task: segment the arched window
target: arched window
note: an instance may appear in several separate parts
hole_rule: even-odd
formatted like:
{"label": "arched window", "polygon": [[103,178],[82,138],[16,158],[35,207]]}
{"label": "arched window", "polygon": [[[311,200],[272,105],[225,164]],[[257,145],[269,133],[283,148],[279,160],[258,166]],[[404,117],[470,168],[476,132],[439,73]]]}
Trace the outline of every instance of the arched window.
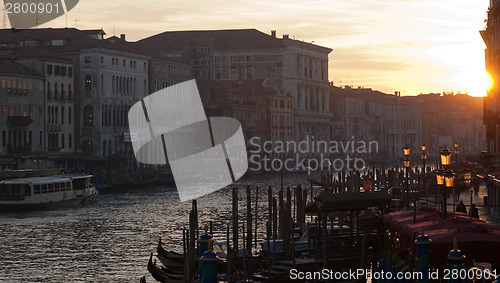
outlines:
{"label": "arched window", "polygon": [[61,139],[61,147],[64,148],[65,148],[65,136],[66,135],[62,134]]}
{"label": "arched window", "polygon": [[85,91],[89,91],[92,90],[92,80],[90,75],[86,75],[85,78]]}
{"label": "arched window", "polygon": [[61,124],[64,124],[64,120],[65,110],[63,105],[61,108]]}
{"label": "arched window", "polygon": [[58,123],[58,108],[56,105],[55,109],[55,113],[54,115],[55,121],[53,122]]}
{"label": "arched window", "polygon": [[69,107],[68,112],[68,123],[71,124],[72,122],[72,111],[71,107]]}
{"label": "arched window", "polygon": [[72,148],[72,134],[69,134],[68,142],[69,148]]}
{"label": "arched window", "polygon": [[93,107],[90,105],[86,105],[83,110],[83,121],[84,127],[92,127],[93,125]]}

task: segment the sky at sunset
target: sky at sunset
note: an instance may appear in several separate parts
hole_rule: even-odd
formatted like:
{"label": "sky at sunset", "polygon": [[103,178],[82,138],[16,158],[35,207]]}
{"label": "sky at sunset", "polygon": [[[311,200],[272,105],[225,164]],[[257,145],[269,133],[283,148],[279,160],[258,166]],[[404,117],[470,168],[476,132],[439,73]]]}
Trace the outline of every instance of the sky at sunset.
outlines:
{"label": "sky at sunset", "polygon": [[329,78],[336,85],[348,85],[368,87],[390,93],[398,91],[405,95],[451,90],[465,92],[475,96],[483,96],[489,83],[484,67],[484,44],[479,34],[486,24],[488,0],[338,0],[315,0],[311,1],[281,0],[264,1],[248,0],[220,1],[121,0],[111,1],[82,0],[69,14],[39,27],[76,27],[80,29],[93,29],[102,27],[109,36],[125,33],[128,40],[137,40],[163,31],[184,30],[254,28],[269,34],[271,30],[277,30],[277,35],[288,34],[292,38],[325,46],[334,49],[329,57]]}

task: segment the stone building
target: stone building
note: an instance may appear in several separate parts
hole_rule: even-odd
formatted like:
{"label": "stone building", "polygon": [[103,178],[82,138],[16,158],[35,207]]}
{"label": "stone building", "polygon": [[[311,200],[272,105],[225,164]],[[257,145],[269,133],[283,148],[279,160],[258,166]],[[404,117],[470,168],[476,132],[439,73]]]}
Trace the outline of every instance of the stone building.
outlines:
{"label": "stone building", "polygon": [[413,103],[410,97],[402,97],[397,93],[393,95],[383,93],[364,88],[356,88],[346,87],[342,88],[331,86],[331,109],[335,109],[335,114],[332,123],[332,131],[334,135],[333,139],[339,141],[370,142],[375,141],[378,145],[378,150],[358,154],[367,159],[388,161],[401,158],[402,154],[402,148],[408,145],[413,148],[415,148],[421,145],[421,112],[420,105]]}
{"label": "stone building", "polygon": [[496,0],[490,0],[488,12],[487,25],[485,29],[480,32],[486,46],[485,53],[485,67],[495,82],[492,88],[488,91],[487,96],[484,101],[484,123],[486,126],[486,135],[488,148],[488,152],[494,156],[498,160],[500,156],[500,85],[496,82],[500,81],[500,70],[499,66],[500,60],[500,54],[499,50],[500,42],[500,1]]}
{"label": "stone building", "polygon": [[6,60],[2,59],[0,62],[0,79],[1,83],[0,94],[0,105],[1,109],[0,118],[0,129],[1,133],[0,150],[0,169],[33,168],[39,167],[36,151],[40,148],[44,148],[45,144],[44,103],[44,80],[43,76],[24,66],[12,60]]}
{"label": "stone building", "polygon": [[330,130],[329,123],[332,115],[329,109],[328,80],[328,55],[332,49],[292,39],[287,35],[277,39],[275,30],[269,35],[254,29],[234,30],[188,31],[166,32],[143,39],[138,42],[144,49],[170,57],[182,59],[190,65],[196,78],[204,80],[227,81],[254,80],[265,80],[267,86],[272,87],[280,93],[285,93],[293,98],[294,140],[298,141],[304,139],[308,136],[326,140],[330,139]]}
{"label": "stone building", "polygon": [[34,70],[43,76],[45,81],[44,94],[45,127],[46,131],[45,140],[46,148],[37,148],[37,152],[43,152],[47,154],[47,160],[42,160],[41,162],[49,161],[44,167],[60,167],[65,164],[54,164],[59,160],[71,155],[75,152],[74,133],[74,66],[71,57],[65,56],[55,56],[49,53],[43,53],[35,49],[28,49],[18,54],[20,63]]}

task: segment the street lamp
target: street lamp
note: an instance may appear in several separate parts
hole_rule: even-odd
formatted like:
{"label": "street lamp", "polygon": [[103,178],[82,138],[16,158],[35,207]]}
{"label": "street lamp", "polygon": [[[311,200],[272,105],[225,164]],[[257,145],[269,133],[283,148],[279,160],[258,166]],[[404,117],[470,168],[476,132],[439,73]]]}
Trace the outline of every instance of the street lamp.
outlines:
{"label": "street lamp", "polygon": [[442,150],[440,154],[441,156],[441,165],[446,168],[448,166],[451,164],[451,151],[447,148],[446,148]]}
{"label": "street lamp", "polygon": [[444,178],[444,170],[442,169],[438,169],[436,172],[436,180],[438,191],[436,199],[436,206],[438,206],[438,204],[437,200],[440,194],[440,190],[441,186],[443,186],[445,181]]}
{"label": "street lamp", "polygon": [[454,146],[455,159],[455,163],[459,162],[458,161],[458,154],[459,152],[458,143],[455,143]]}
{"label": "street lamp", "polygon": [[426,150],[426,144],[422,145],[422,152],[421,157],[422,163],[423,169],[422,167],[423,179],[422,177],[424,186],[426,203],[428,203],[428,196],[426,180],[426,161],[427,157]]}
{"label": "street lamp", "polygon": [[403,147],[403,149],[405,157],[408,157],[410,154],[410,148],[407,144],[404,149]]}
{"label": "street lamp", "polygon": [[409,176],[410,160],[408,156],[407,155],[403,161],[404,166],[406,170],[406,187],[407,197],[407,201],[406,206],[408,210],[409,208],[409,200],[410,196],[409,187]]}
{"label": "street lamp", "polygon": [[445,193],[444,207],[443,211],[444,217],[445,220],[447,217],[447,193],[450,188],[453,188],[453,216],[455,216],[455,194],[454,181],[455,175],[453,171],[451,170],[446,170],[444,173],[445,185],[446,189],[444,195]]}

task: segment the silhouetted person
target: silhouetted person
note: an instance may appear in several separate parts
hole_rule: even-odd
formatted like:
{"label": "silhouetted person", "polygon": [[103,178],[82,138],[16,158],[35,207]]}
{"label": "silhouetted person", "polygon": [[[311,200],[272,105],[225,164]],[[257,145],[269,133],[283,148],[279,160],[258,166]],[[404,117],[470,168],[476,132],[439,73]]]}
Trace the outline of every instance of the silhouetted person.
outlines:
{"label": "silhouetted person", "polygon": [[470,207],[469,216],[470,214],[472,218],[478,218],[479,220],[479,215],[478,210],[475,205],[476,204],[472,204],[471,209]]}
{"label": "silhouetted person", "polygon": [[461,202],[457,205],[456,210],[456,212],[461,212],[467,214],[467,210],[465,205],[464,205],[463,201],[459,201]]}

